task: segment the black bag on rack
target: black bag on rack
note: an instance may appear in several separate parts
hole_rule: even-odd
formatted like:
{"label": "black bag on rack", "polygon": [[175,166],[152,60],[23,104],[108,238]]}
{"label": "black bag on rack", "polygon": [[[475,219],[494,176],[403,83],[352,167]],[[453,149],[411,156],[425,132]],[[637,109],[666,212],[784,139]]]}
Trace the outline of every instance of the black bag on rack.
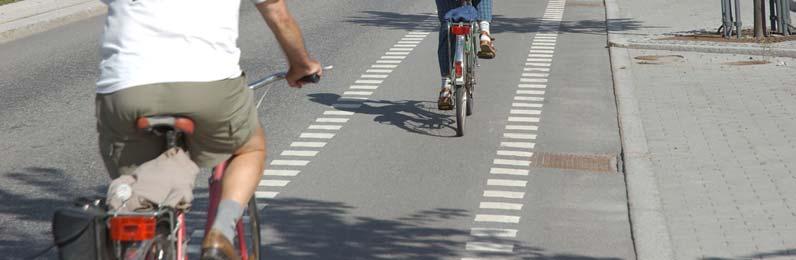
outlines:
{"label": "black bag on rack", "polygon": [[104,201],[101,199],[80,198],[77,202],[74,207],[66,208],[57,210],[54,214],[52,224],[52,230],[54,242],[58,249],[59,259],[66,260],[78,259],[89,260],[108,260],[113,258],[108,240],[108,233],[105,221],[107,217],[107,211],[104,207]]}

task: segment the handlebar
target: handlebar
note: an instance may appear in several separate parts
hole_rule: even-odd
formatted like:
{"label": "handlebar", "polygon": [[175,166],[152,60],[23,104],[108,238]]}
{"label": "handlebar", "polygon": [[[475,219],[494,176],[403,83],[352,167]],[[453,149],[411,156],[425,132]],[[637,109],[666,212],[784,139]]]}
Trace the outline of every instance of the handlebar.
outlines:
{"label": "handlebar", "polygon": [[[265,77],[254,82],[249,85],[249,89],[256,90],[277,81],[285,78],[288,72],[278,72]],[[318,83],[320,80],[320,76],[316,74],[312,74],[314,75],[309,75],[302,78],[299,80],[305,83]],[[323,67],[323,70],[329,70],[333,69],[333,65]]]}

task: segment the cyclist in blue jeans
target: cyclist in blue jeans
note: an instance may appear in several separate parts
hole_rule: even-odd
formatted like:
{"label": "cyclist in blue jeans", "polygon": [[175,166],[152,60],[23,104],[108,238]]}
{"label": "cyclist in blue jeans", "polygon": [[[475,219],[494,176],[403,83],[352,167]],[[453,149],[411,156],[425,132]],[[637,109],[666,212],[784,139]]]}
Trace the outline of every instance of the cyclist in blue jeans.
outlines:
{"label": "cyclist in blue jeans", "polygon": [[[451,88],[449,76],[450,68],[449,70],[450,62],[448,59],[448,46],[447,41],[448,33],[443,31],[447,29],[444,17],[447,12],[461,6],[461,0],[436,0],[437,12],[440,23],[438,53],[438,58],[441,76],[442,77],[441,88],[438,104],[439,110],[449,110],[453,109]],[[496,54],[496,50],[492,42],[494,40],[490,34],[490,24],[492,20],[492,0],[472,0],[472,3],[478,11],[478,20],[481,31],[480,42],[480,49],[478,53],[478,58],[490,59],[494,58]]]}

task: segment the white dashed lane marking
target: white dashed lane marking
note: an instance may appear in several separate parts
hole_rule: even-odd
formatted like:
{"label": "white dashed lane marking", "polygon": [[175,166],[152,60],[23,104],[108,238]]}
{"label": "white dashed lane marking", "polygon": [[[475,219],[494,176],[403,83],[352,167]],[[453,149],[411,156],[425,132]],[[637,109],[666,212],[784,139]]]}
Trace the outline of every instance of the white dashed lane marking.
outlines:
{"label": "white dashed lane marking", "polygon": [[[494,167],[490,169],[490,177],[486,182],[487,189],[483,191],[483,200],[479,205],[479,209],[491,213],[507,213],[505,214],[476,214],[471,234],[474,240],[466,244],[466,251],[510,253],[514,252],[514,244],[496,241],[478,241],[479,238],[511,238],[516,237],[519,230],[511,228],[503,228],[503,226],[513,227],[520,223],[521,216],[512,214],[522,211],[525,194],[521,189],[527,188],[528,182],[525,178],[530,174],[531,160],[539,126],[542,118],[546,92],[558,39],[558,31],[564,12],[566,0],[554,0],[549,2],[538,32],[534,37],[524,64],[523,71],[511,107],[503,135],[493,162]],[[460,258],[464,260],[474,260],[483,258]],[[489,223],[490,227],[477,227]]]}

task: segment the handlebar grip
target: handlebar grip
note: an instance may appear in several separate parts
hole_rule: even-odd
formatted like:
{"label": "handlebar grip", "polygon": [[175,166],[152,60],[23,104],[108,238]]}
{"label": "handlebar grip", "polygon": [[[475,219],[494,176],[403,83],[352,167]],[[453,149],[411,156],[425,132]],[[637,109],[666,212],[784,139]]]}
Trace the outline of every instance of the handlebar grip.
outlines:
{"label": "handlebar grip", "polygon": [[299,80],[300,82],[305,83],[317,83],[320,81],[321,77],[317,74],[313,74],[304,77]]}

